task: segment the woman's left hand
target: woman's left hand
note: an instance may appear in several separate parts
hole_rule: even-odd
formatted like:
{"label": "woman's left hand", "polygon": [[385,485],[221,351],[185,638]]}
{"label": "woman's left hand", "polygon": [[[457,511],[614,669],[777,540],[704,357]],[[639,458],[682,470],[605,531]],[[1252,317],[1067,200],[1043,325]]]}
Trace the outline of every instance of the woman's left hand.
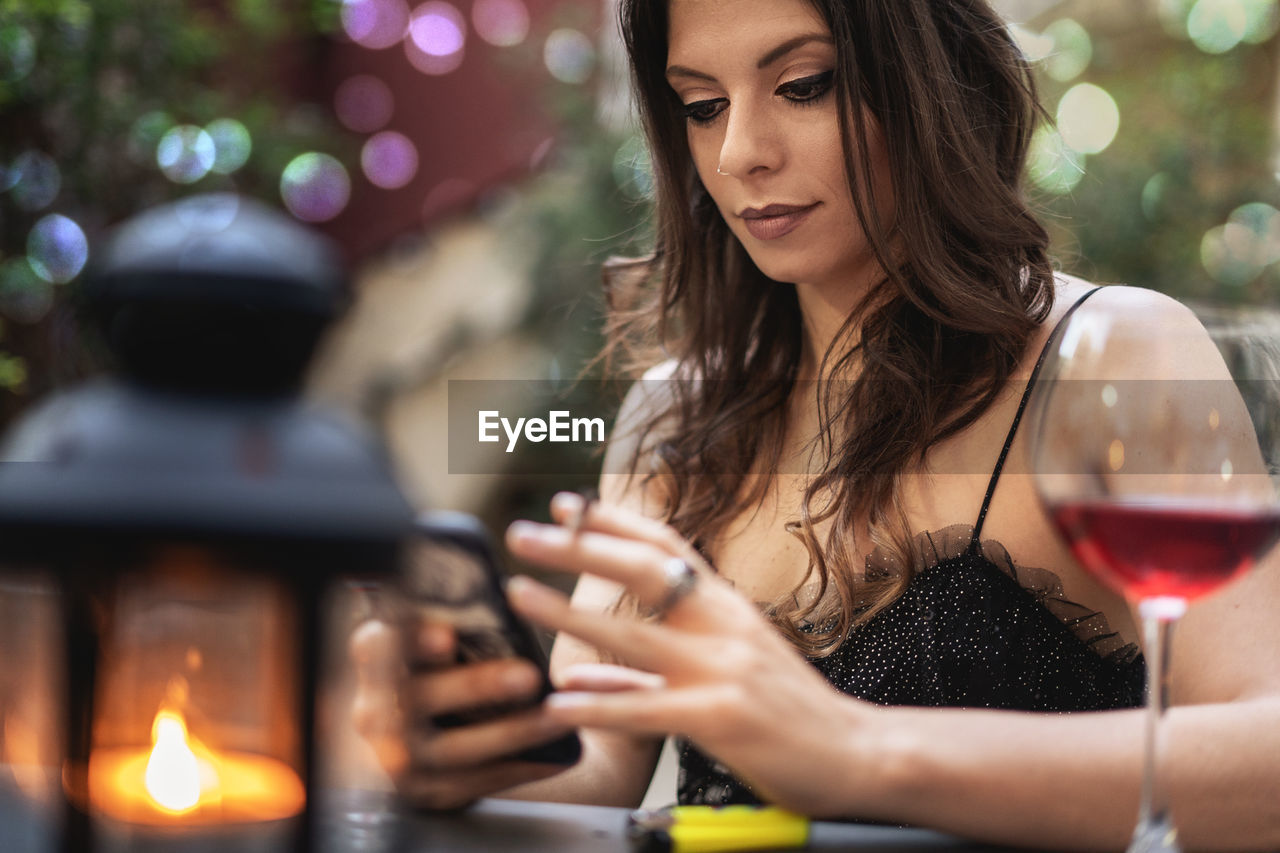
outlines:
{"label": "woman's left hand", "polygon": [[[557,570],[598,575],[624,586],[645,612],[669,600],[668,562],[682,558],[697,574],[696,584],[655,619],[573,609],[565,595],[525,577],[513,578],[507,587],[511,603],[523,616],[554,631],[563,631],[622,661],[627,667],[580,665],[561,675],[558,692],[547,699],[548,714],[568,726],[597,727],[644,735],[682,734],[753,786],[758,795],[775,804],[815,815],[848,815],[856,812],[856,795],[848,786],[875,740],[869,733],[877,709],[837,692],[761,614],[759,609],[713,573],[693,548],[668,526],[614,505],[592,504],[579,529],[517,521],[508,530],[507,543],[515,557]],[[551,505],[558,519],[583,510],[580,496],[561,493]]]}

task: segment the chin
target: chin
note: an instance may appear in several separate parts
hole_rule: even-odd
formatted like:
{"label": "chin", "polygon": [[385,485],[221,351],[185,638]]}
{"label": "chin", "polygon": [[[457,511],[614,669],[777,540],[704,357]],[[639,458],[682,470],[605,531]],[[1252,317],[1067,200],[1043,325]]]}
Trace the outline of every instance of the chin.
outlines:
{"label": "chin", "polygon": [[787,259],[766,256],[752,255],[752,260],[763,274],[772,280],[783,283],[793,283],[819,280],[823,278],[822,271],[811,262],[806,263],[804,259],[795,258]]}

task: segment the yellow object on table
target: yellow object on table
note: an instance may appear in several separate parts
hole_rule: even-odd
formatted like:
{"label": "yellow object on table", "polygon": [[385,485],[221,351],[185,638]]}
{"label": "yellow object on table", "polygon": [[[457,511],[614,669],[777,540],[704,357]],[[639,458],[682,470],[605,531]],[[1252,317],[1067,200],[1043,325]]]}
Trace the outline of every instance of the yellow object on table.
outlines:
{"label": "yellow object on table", "polygon": [[809,821],[807,817],[774,807],[732,805],[728,806],[678,806],[655,811],[636,811],[629,816],[627,833],[634,849],[640,853],[721,853],[725,851],[791,849],[805,847],[809,838]]}

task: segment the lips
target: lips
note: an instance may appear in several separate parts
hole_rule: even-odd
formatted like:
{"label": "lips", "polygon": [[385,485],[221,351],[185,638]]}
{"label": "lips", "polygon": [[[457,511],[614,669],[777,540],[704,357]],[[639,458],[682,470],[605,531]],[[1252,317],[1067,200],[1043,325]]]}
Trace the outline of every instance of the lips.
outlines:
{"label": "lips", "polygon": [[761,208],[748,208],[737,214],[743,221],[749,233],[758,240],[771,240],[781,237],[797,228],[819,204],[815,203],[808,205],[771,204]]}

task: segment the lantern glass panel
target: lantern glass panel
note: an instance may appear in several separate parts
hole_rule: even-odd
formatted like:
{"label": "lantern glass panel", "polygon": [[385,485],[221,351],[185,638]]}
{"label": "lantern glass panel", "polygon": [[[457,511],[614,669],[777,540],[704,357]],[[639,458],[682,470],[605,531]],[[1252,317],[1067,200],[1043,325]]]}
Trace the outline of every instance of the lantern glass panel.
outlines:
{"label": "lantern glass panel", "polygon": [[59,723],[62,719],[60,608],[57,587],[49,575],[37,570],[17,571],[9,567],[0,567],[0,849],[41,853],[55,849],[61,801],[60,776],[63,752]]}
{"label": "lantern glass panel", "polygon": [[286,586],[269,575],[231,562],[202,547],[170,546],[156,549],[150,558],[123,574],[103,593],[95,615],[100,643],[89,771],[89,809],[104,849],[162,830],[168,833],[252,827],[254,837],[285,839],[305,806],[299,620],[298,607]]}
{"label": "lantern glass panel", "polygon": [[[325,636],[317,737],[325,749],[318,751],[320,790],[320,850],[326,853],[379,853],[396,848],[401,826],[392,774],[407,758],[399,729],[401,724],[400,687],[405,674],[397,627],[402,607],[399,586],[365,579],[335,582],[326,593],[324,620]],[[380,644],[361,643],[359,653],[353,645],[353,634],[368,628],[373,621],[388,627],[378,633]]]}

